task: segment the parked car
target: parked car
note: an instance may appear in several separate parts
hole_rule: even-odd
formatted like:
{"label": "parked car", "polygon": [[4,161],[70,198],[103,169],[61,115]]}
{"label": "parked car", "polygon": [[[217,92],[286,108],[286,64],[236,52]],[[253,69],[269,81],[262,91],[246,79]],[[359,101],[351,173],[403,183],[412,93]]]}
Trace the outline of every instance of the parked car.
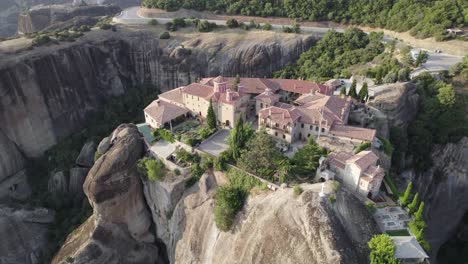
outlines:
{"label": "parked car", "polygon": [[437,53],[441,53],[443,52],[439,49],[437,49],[433,52]]}

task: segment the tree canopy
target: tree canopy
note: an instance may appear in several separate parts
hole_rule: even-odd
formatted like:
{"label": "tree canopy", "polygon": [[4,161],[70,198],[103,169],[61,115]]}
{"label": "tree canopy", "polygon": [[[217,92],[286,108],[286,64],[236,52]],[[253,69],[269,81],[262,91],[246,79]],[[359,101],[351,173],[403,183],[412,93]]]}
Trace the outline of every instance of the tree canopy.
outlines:
{"label": "tree canopy", "polygon": [[370,264],[396,264],[401,263],[394,258],[395,248],[392,240],[390,236],[386,234],[380,234],[382,235],[377,235],[372,238],[368,243],[368,245],[371,251],[370,256]]}
{"label": "tree canopy", "polygon": [[207,124],[210,129],[216,129],[217,125],[217,120],[216,115],[214,111],[212,102],[210,99],[210,102],[207,114]]}
{"label": "tree canopy", "polygon": [[396,0],[391,1],[383,0],[354,0],[350,1],[334,0],[307,0],[295,1],[257,0],[253,1],[235,0],[142,0],[142,6],[152,8],[159,8],[172,11],[182,8],[224,12],[230,14],[239,14],[249,16],[276,16],[315,21],[330,21],[375,27],[385,28],[401,32],[408,31],[414,36],[421,38],[434,36],[441,41],[447,37],[444,29],[452,27],[464,27],[468,22],[468,3],[463,0],[434,0],[418,1]]}

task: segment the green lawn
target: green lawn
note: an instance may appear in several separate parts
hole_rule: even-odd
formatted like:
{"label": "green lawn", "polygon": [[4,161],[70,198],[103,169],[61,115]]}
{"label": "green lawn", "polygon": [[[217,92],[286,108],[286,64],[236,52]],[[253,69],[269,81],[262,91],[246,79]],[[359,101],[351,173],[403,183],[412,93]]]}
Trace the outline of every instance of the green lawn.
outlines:
{"label": "green lawn", "polygon": [[387,234],[391,236],[410,236],[409,232],[405,229],[401,229],[403,230],[394,230],[386,231]]}

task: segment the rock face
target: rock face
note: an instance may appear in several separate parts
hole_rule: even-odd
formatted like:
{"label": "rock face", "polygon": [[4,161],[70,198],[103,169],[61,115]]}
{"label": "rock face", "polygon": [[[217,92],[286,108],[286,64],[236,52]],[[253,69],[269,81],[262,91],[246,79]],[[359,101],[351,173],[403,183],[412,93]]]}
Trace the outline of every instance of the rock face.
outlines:
{"label": "rock face", "polygon": [[54,220],[54,212],[43,208],[34,209],[32,211],[20,209],[16,209],[4,207],[0,207],[0,235],[3,239],[0,240],[0,263],[15,263],[34,264],[39,263],[42,254],[47,251],[48,243],[48,231]]}
{"label": "rock face", "polygon": [[381,85],[376,88],[376,96],[368,104],[378,109],[386,115],[389,123],[389,127],[397,127],[406,129],[408,123],[414,119],[417,113],[419,96],[416,91],[416,85],[412,83],[409,82],[405,83],[396,83]]}
{"label": "rock face", "polygon": [[[89,32],[74,43],[64,43],[56,46],[35,48],[31,51],[24,51],[19,54],[5,54],[0,64],[0,123],[4,124],[4,132],[19,148],[25,155],[33,157],[39,156],[60,139],[84,127],[89,113],[97,109],[112,96],[121,95],[136,84],[149,83],[166,90],[193,82],[198,78],[220,74],[234,76],[238,73],[245,76],[271,76],[273,71],[296,59],[300,53],[308,48],[314,43],[314,39],[305,36],[270,32],[262,33],[249,32],[242,36],[232,33],[207,33],[202,36],[190,36],[190,42],[183,38],[174,38],[169,41],[160,41],[153,32],[133,32],[120,27],[118,32],[106,31],[97,31]],[[183,53],[177,52],[181,44],[192,52]]]}
{"label": "rock face", "polygon": [[94,163],[94,157],[96,150],[96,143],[95,143],[91,141],[86,143],[81,150],[80,153],[75,162],[77,165],[88,168],[92,167]]}
{"label": "rock face", "polygon": [[[26,34],[45,30],[57,29],[56,25],[58,24],[67,25],[66,21],[72,20],[76,18],[91,17],[97,17],[111,15],[119,13],[122,10],[116,6],[89,6],[73,7],[69,5],[54,5],[50,6],[38,6],[33,8],[26,12],[20,14],[18,20],[18,32]],[[94,25],[97,20],[90,20],[90,23],[83,23],[86,24]],[[80,24],[76,24],[75,26],[80,26]],[[85,20],[76,20],[79,21],[87,21]]]}
{"label": "rock face", "polygon": [[65,263],[67,257],[75,258],[73,263],[161,263],[159,258],[154,235],[150,229],[151,223],[151,217],[144,201],[141,181],[137,171],[136,164],[137,160],[141,158],[144,152],[144,144],[135,125],[121,125],[113,132],[112,139],[113,146],[99,158],[88,174],[84,186],[85,192],[93,208],[93,216],[89,219],[78,229],[68,236],[66,242],[54,258],[52,263]]}
{"label": "rock face", "polygon": [[145,195],[152,211],[156,226],[156,232],[165,243],[171,263],[366,263],[368,254],[366,243],[377,230],[375,223],[362,204],[345,191],[338,192],[336,203],[331,203],[327,198],[323,199],[318,196],[320,185],[304,185],[305,192],[298,198],[293,197],[292,189],[282,189],[275,192],[267,192],[249,197],[244,209],[239,215],[231,232],[221,232],[216,228],[213,215],[215,191],[219,182],[223,181],[219,175],[216,177],[210,173],[205,173],[197,185],[186,191],[176,205],[169,188],[174,190],[175,198],[181,194],[176,181],[173,185],[162,184],[158,187],[145,187]]}
{"label": "rock face", "polygon": [[435,262],[438,251],[442,244],[455,235],[456,231],[468,209],[468,169],[468,138],[465,137],[457,143],[450,143],[444,146],[436,146],[432,153],[432,159],[434,163],[428,171],[416,177],[416,183],[420,195],[425,203],[425,217],[428,227],[425,233],[426,238],[431,246],[431,260]]}

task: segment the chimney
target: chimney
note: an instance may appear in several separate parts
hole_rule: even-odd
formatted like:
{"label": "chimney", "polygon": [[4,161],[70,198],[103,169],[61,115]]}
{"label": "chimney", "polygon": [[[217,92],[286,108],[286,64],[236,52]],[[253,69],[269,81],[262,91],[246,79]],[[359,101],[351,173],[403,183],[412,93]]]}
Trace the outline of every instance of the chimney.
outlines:
{"label": "chimney", "polygon": [[241,97],[245,95],[245,89],[244,85],[239,83],[238,86],[238,91],[239,97]]}
{"label": "chimney", "polygon": [[226,99],[229,103],[230,102],[233,100],[233,93],[229,88],[226,92]]}

